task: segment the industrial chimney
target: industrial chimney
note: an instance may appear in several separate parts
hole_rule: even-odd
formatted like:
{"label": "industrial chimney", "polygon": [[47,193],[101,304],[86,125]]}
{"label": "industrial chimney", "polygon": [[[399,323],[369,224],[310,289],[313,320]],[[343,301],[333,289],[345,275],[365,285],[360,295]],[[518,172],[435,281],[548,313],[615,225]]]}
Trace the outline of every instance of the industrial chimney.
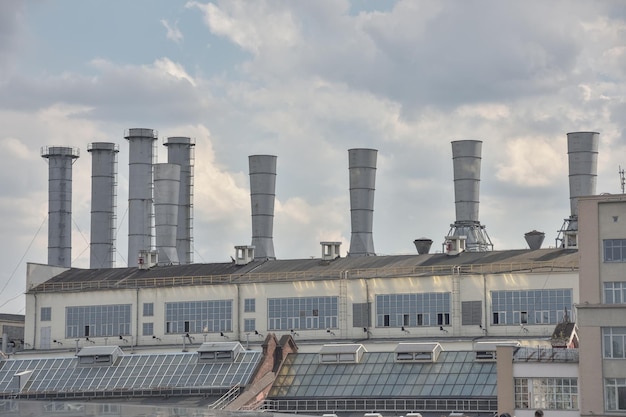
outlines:
{"label": "industrial chimney", "polygon": [[158,255],[158,263],[165,265],[179,264],[177,248],[177,225],[179,210],[179,202],[181,169],[180,165],[167,163],[167,164],[154,164],[154,201],[155,215],[156,247]]}
{"label": "industrial chimney", "polygon": [[557,247],[572,248],[577,248],[578,222],[578,197],[592,195],[596,194],[597,166],[599,133],[595,132],[573,132],[567,134],[569,169],[570,211],[570,217],[565,219],[557,237],[556,242]]}
{"label": "industrial chimney", "polygon": [[87,151],[91,153],[92,159],[91,211],[91,219],[90,268],[94,269],[101,268],[110,268],[114,267],[115,243],[115,219],[117,172],[117,155],[119,149],[117,144],[104,142],[95,142],[88,145]]}
{"label": "industrial chimney", "polygon": [[152,187],[153,183],[152,170],[153,160],[156,154],[154,147],[158,135],[153,129],[131,128],[124,137],[129,141],[129,188],[128,211],[129,220],[128,227],[128,266],[138,265],[139,253],[152,250],[152,226],[153,212]]}
{"label": "industrial chimney", "polygon": [[72,165],[79,156],[79,149],[71,147],[51,146],[41,148],[41,156],[48,160],[49,170],[49,198],[48,221],[48,264],[54,266],[71,267],[71,254],[72,178]]}
{"label": "industrial chimney", "polygon": [[251,244],[254,248],[254,259],[275,259],[273,240],[273,225],[275,194],[276,172],[276,167],[277,157],[272,155],[250,155],[249,160],[250,192],[251,196],[252,228],[252,240]]}
{"label": "industrial chimney", "polygon": [[347,256],[375,256],[372,231],[373,227],[373,209],[374,203],[377,150],[373,149],[349,149],[349,176],[350,196],[351,218],[351,236],[350,249]]}
{"label": "industrial chimney", "polygon": [[446,237],[444,251],[449,254],[455,254],[463,251],[480,252],[493,250],[493,246],[485,229],[479,222],[479,196],[482,141],[474,140],[451,141],[452,146],[455,202],[456,219]]}
{"label": "industrial chimney", "polygon": [[169,137],[164,144],[168,149],[168,163],[177,164],[181,166],[180,183],[180,187],[177,228],[176,245],[179,260],[181,264],[189,264],[193,262],[193,250],[192,246],[193,238],[192,234],[193,226],[193,204],[192,200],[193,192],[193,150],[195,145],[189,137]]}

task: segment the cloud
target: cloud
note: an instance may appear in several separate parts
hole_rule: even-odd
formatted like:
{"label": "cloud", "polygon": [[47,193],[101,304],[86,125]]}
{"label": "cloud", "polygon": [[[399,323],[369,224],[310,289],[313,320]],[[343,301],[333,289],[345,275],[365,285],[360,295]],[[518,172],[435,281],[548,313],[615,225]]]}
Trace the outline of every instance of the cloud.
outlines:
{"label": "cloud", "polygon": [[16,59],[15,54],[23,44],[23,38],[21,37],[23,30],[23,18],[24,4],[21,2],[5,1],[7,2],[0,2],[0,84],[7,81],[8,75],[14,71],[15,61]]}
{"label": "cloud", "polygon": [[172,27],[170,24],[166,19],[161,19],[161,24],[165,27],[166,31],[166,38],[176,43],[180,43],[184,38],[183,34],[182,33],[177,26],[177,21]]}

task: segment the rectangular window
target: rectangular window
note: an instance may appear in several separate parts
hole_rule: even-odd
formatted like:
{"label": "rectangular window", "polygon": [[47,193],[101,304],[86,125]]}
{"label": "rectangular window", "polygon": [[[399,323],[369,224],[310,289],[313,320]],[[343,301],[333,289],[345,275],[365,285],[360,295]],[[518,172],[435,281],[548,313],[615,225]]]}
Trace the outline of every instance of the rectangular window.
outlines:
{"label": "rectangular window", "polygon": [[604,239],[603,242],[603,246],[604,262],[626,262],[626,239]]}
{"label": "rectangular window", "polygon": [[[448,324],[451,310],[451,293],[447,292],[438,292],[436,293],[415,293],[393,294],[384,294],[376,295],[376,311],[375,315],[377,327],[394,327],[399,328],[403,326],[408,327],[426,326],[445,325],[447,316]],[[440,314],[442,324],[437,324],[436,318]],[[429,317],[433,317],[432,322]]]}
{"label": "rectangular window", "polygon": [[181,333],[211,333],[228,332],[232,331],[232,300],[205,300],[201,301],[194,301],[165,303],[165,312],[166,334]]}
{"label": "rectangular window", "polygon": [[244,319],[244,332],[250,333],[255,331],[256,330],[255,319]]}
{"label": "rectangular window", "polygon": [[491,304],[492,324],[511,325],[556,324],[567,315],[571,321],[575,321],[575,317],[571,317],[573,304],[573,290],[569,288],[561,288],[557,289],[527,290],[504,290],[491,292]]}
{"label": "rectangular window", "polygon": [[461,309],[462,309],[462,325],[476,325],[474,326],[482,325],[482,301],[463,301]]}
{"label": "rectangular window", "polygon": [[387,314],[383,316],[383,326],[385,327],[389,327],[390,325],[390,316]]}
{"label": "rectangular window", "polygon": [[520,409],[533,409],[540,408],[546,410],[578,410],[578,393],[577,378],[515,378],[514,382],[515,392],[515,408]]}
{"label": "rectangular window", "polygon": [[249,299],[244,299],[244,312],[255,312],[255,299],[253,298],[247,298]]}
{"label": "rectangular window", "polygon": [[[371,327],[369,316],[370,308],[371,308],[370,303],[353,303],[353,327],[360,328],[367,327]],[[329,327],[337,327],[335,326],[326,326]]]}
{"label": "rectangular window", "polygon": [[87,337],[107,337],[131,334],[131,304],[121,304],[119,305],[72,306],[65,308],[65,316],[66,338]]}
{"label": "rectangular window", "polygon": [[143,316],[146,317],[150,317],[154,315],[154,304],[152,303],[143,303]]}
{"label": "rectangular window", "polygon": [[611,359],[626,359],[626,327],[610,327],[602,329],[604,358]]}
{"label": "rectangular window", "polygon": [[409,314],[404,314],[403,317],[403,326],[408,326],[409,324]]}
{"label": "rectangular window", "polygon": [[626,378],[610,378],[605,380],[606,406],[608,411],[626,411]]}
{"label": "rectangular window", "polygon": [[[338,320],[338,297],[295,297],[293,298],[271,298],[267,300],[268,304],[268,330],[298,330],[336,328]],[[367,309],[360,311],[366,315]],[[367,316],[362,318],[366,320]]]}
{"label": "rectangular window", "polygon": [[449,313],[438,313],[437,316],[437,324],[441,326],[442,325],[449,325],[450,323],[450,317]]}
{"label": "rectangular window", "polygon": [[40,320],[43,321],[51,321],[51,307],[42,307],[41,309],[40,316]]}
{"label": "rectangular window", "polygon": [[154,327],[153,323],[143,323],[143,325],[142,334],[145,336],[152,336],[154,333]]}
{"label": "rectangular window", "polygon": [[424,314],[422,313],[418,313],[417,316],[417,325],[419,326],[423,326],[425,325],[424,318]]}
{"label": "rectangular window", "polygon": [[527,324],[528,322],[528,314],[526,311],[522,311],[521,313],[520,311],[520,323],[523,324]]}
{"label": "rectangular window", "polygon": [[604,282],[604,303],[609,304],[622,304],[626,303],[626,282]]}

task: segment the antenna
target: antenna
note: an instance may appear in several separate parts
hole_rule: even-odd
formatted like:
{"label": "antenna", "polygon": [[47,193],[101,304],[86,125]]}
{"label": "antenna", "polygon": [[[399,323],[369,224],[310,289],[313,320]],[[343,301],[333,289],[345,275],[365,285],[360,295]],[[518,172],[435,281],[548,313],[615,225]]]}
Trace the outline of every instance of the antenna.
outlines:
{"label": "antenna", "polygon": [[626,183],[625,178],[625,173],[624,169],[620,166],[619,165],[618,173],[620,177],[620,182],[622,195],[623,194],[625,193],[625,187]]}

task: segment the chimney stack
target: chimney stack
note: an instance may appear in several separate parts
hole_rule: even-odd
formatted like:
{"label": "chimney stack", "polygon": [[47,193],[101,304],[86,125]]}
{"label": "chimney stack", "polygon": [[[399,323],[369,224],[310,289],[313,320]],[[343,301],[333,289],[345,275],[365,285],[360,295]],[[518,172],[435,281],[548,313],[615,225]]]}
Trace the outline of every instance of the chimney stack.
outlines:
{"label": "chimney stack", "polygon": [[79,148],[55,146],[41,148],[41,157],[48,160],[49,170],[49,198],[48,221],[48,265],[71,268],[71,227],[72,205],[72,165],[79,156]]}
{"label": "chimney stack", "polygon": [[177,249],[177,222],[178,220],[181,166],[176,164],[164,163],[154,165],[154,200],[155,216],[156,246],[158,257],[158,263],[166,265],[175,265],[180,264]]}
{"label": "chimney stack", "polygon": [[96,142],[89,144],[87,151],[91,153],[92,159],[91,210],[90,269],[105,268],[110,268],[114,267],[115,245],[115,218],[117,171],[117,154],[120,150],[116,144],[105,142]]}
{"label": "chimney stack", "polygon": [[254,259],[276,259],[274,251],[273,238],[273,227],[277,157],[272,155],[250,155],[249,160],[250,192],[251,196],[252,228],[252,239],[251,246],[254,247]]}
{"label": "chimney stack", "polygon": [[180,183],[180,191],[179,200],[176,245],[179,260],[181,264],[191,264],[193,261],[193,250],[192,246],[193,238],[192,234],[193,226],[193,203],[192,199],[193,193],[193,152],[195,144],[189,137],[169,137],[164,144],[168,149],[168,163],[177,164],[181,166]]}
{"label": "chimney stack", "polygon": [[455,202],[456,219],[446,237],[445,251],[449,253],[457,253],[463,250],[474,252],[490,251],[494,248],[484,227],[479,223],[479,199],[482,141],[474,140],[460,140],[451,142],[452,146]]}
{"label": "chimney stack", "polygon": [[151,129],[133,128],[128,130],[125,136],[129,143],[129,167],[128,232],[128,266],[134,266],[138,264],[140,252],[150,251],[152,247],[152,233],[153,202],[152,198],[153,176],[152,168],[155,157],[154,145],[157,138],[157,132]]}
{"label": "chimney stack", "polygon": [[377,150],[373,149],[349,149],[349,174],[350,196],[351,218],[351,236],[350,249],[347,256],[375,256],[372,231],[373,227],[373,215],[377,154]]}
{"label": "chimney stack", "polygon": [[565,219],[556,240],[557,247],[572,248],[576,248],[578,239],[578,197],[592,195],[596,194],[597,168],[598,149],[599,139],[599,133],[595,132],[572,132],[567,134],[569,173],[570,207],[570,214],[569,218]]}

